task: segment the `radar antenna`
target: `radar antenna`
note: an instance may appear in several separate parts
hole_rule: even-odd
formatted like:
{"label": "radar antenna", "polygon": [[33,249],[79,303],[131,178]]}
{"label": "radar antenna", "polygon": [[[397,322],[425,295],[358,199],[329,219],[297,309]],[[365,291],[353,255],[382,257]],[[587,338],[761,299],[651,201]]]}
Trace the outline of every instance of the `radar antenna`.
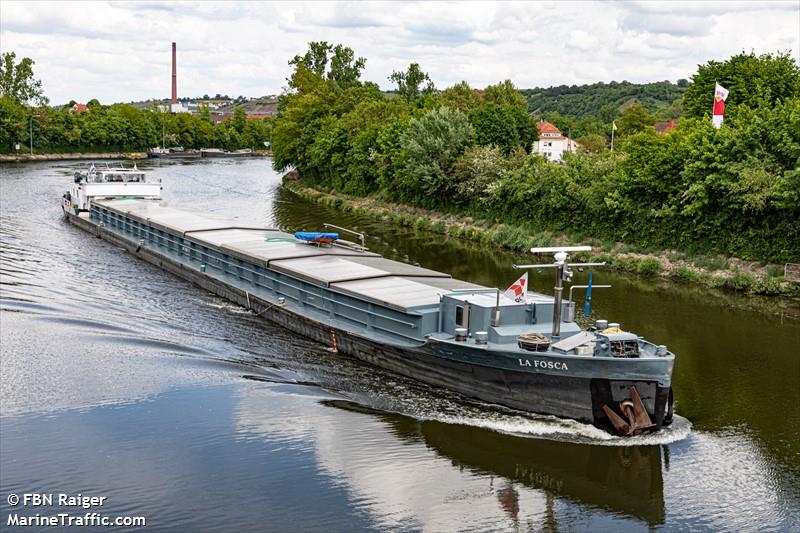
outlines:
{"label": "radar antenna", "polygon": [[550,264],[539,264],[511,265],[515,269],[526,269],[556,268],[556,281],[554,289],[554,303],[552,339],[560,339],[560,334],[562,309],[563,291],[563,281],[571,281],[573,274],[571,267],[604,266],[606,262],[594,263],[568,263],[569,252],[591,251],[591,246],[562,246],[560,247],[535,247],[530,250],[533,254],[548,254],[552,253],[554,257],[554,263]]}

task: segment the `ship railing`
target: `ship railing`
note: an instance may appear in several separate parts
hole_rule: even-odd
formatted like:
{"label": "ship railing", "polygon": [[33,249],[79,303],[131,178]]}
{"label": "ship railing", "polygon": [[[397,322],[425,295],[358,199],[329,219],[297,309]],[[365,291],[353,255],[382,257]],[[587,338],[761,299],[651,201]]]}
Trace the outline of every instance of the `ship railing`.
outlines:
{"label": "ship railing", "polygon": [[367,251],[365,244],[365,234],[350,229],[327,223],[323,223],[324,228],[331,228],[351,234],[356,236],[361,240],[360,251]]}
{"label": "ship railing", "polygon": [[[571,285],[569,290],[569,294],[568,301],[573,302],[573,289],[588,289],[590,286],[588,285]],[[594,284],[590,287],[595,288],[611,288],[613,285],[598,285]]]}
{"label": "ship railing", "polygon": [[800,263],[786,263],[784,269],[784,276],[787,280],[796,281],[800,281]]}

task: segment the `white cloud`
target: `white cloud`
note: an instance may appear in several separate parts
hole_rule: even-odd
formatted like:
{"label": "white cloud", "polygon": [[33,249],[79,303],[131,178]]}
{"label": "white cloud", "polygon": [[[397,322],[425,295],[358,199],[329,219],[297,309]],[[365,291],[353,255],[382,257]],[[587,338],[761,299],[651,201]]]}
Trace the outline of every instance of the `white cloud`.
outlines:
{"label": "white cloud", "polygon": [[796,58],[800,52],[800,5],[796,2],[514,2],[510,3],[378,2],[174,2],[25,2],[5,0],[0,5],[0,49],[35,59],[35,74],[43,80],[45,91],[54,103],[97,98],[104,102],[136,100],[168,96],[170,81],[170,42],[178,42],[178,94],[188,96],[218,93],[260,95],[280,92],[289,73],[288,59],[305,50],[308,41],[317,40],[346,44],[368,60],[363,77],[388,88],[387,75],[418,61],[440,88],[464,80],[479,88],[509,77],[520,87],[529,87],[617,80],[640,82],[690,77],[700,64],[712,59],[721,60],[743,50],[759,53],[789,50]]}

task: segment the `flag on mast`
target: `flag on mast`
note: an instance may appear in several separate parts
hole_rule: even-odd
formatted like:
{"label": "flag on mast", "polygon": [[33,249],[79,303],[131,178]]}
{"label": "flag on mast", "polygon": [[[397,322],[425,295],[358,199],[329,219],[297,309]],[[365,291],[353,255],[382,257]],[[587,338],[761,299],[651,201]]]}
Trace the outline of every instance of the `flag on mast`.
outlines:
{"label": "flag on mast", "polygon": [[714,128],[719,129],[723,123],[723,119],[725,103],[729,93],[729,91],[718,83],[716,83],[712,116],[712,124]]}
{"label": "flag on mast", "polygon": [[611,151],[613,151],[614,145],[614,132],[618,129],[616,125],[615,121],[612,121],[611,138]]}
{"label": "flag on mast", "polygon": [[528,283],[528,273],[526,272],[505,291],[504,295],[518,303],[520,303],[525,301]]}

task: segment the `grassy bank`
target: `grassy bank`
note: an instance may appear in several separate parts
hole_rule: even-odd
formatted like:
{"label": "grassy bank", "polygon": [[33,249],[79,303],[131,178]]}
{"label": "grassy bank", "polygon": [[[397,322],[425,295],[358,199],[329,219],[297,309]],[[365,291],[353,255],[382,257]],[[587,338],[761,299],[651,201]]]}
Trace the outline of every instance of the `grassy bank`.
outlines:
{"label": "grassy bank", "polygon": [[441,234],[520,252],[527,251],[530,247],[580,243],[591,245],[594,250],[576,258],[583,260],[606,261],[611,268],[647,277],[660,277],[748,294],[775,295],[800,295],[800,281],[787,280],[783,275],[783,265],[771,265],[741,260],[733,257],[691,255],[679,251],[642,249],[619,242],[604,241],[579,234],[557,233],[545,230],[476,219],[388,202],[372,196],[357,197],[331,191],[326,192],[311,188],[297,180],[295,175],[288,174],[284,179],[285,186],[308,201],[365,216],[371,217],[418,230]]}

